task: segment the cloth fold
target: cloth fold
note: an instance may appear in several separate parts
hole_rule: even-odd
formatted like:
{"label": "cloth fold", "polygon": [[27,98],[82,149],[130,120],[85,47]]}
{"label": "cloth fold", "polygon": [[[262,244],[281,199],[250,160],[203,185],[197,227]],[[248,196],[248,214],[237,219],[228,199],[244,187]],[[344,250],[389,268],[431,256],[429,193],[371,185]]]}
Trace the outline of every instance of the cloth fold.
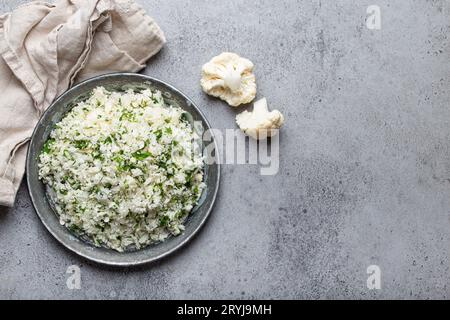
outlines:
{"label": "cloth fold", "polygon": [[59,0],[54,4],[36,1],[20,6],[11,12],[0,16],[0,88],[1,92],[0,105],[0,206],[13,206],[17,191],[25,171],[26,145],[41,114],[57,97],[77,82],[101,74],[113,72],[137,72],[144,68],[147,60],[160,51],[166,41],[163,32],[152,18],[132,0]]}

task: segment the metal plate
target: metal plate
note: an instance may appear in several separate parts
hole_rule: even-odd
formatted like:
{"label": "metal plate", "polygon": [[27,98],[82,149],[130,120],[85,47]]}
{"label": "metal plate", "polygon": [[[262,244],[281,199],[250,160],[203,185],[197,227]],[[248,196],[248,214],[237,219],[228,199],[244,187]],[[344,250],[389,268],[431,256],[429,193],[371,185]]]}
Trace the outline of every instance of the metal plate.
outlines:
{"label": "metal plate", "polygon": [[[213,207],[218,192],[220,177],[220,164],[215,161],[206,161],[205,174],[205,182],[207,186],[198,205],[189,216],[185,223],[186,230],[180,235],[175,237],[170,237],[163,242],[154,244],[140,250],[121,253],[107,248],[99,248],[79,238],[65,227],[60,225],[58,216],[53,210],[47,194],[45,185],[38,179],[38,157],[52,129],[77,102],[85,100],[93,89],[98,86],[102,86],[109,90],[122,91],[130,88],[135,89],[150,88],[160,90],[163,94],[165,101],[186,110],[192,117],[191,121],[201,124],[203,130],[212,129],[200,109],[188,97],[172,86],[160,80],[138,74],[116,73],[101,76],[90,79],[77,85],[59,97],[46,111],[41,118],[34,131],[28,151],[26,168],[28,189],[36,212],[49,232],[63,245],[77,254],[90,260],[107,265],[124,266],[138,265],[158,260],[174,252],[191,240],[205,223]],[[216,158],[219,159],[216,139],[213,135],[210,143],[214,143]]]}

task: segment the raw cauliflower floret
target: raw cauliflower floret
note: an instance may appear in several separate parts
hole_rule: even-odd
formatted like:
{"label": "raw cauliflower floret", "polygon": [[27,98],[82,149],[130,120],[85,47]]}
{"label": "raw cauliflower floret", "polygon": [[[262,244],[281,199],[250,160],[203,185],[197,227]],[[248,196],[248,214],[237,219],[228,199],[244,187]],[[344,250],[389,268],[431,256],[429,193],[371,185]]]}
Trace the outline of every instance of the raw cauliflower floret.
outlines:
{"label": "raw cauliflower floret", "polygon": [[201,85],[204,91],[208,94],[219,98],[225,101],[231,106],[236,107],[242,104],[250,103],[256,97],[256,80],[253,72],[254,64],[249,60],[241,57],[234,53],[225,52],[215,57],[211,61],[205,64],[202,69],[202,74]]}
{"label": "raw cauliflower floret", "polygon": [[268,109],[266,97],[254,103],[254,108],[252,112],[245,111],[241,113],[236,116],[236,121],[241,130],[245,133],[251,137],[255,139],[262,139],[276,135],[284,122],[284,117],[279,110],[269,111]]}

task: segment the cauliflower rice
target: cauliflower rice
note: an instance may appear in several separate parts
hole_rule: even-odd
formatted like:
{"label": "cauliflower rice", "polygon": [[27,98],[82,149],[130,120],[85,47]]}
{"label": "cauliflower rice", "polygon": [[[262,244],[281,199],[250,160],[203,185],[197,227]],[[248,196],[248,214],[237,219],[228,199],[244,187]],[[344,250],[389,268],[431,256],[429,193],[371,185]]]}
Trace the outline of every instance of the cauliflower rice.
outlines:
{"label": "cauliflower rice", "polygon": [[60,223],[79,235],[87,236],[97,246],[105,246],[121,252],[130,248],[138,249],[158,241],[162,241],[170,235],[179,235],[184,229],[183,222],[197,203],[205,187],[203,180],[204,160],[200,150],[194,142],[199,138],[186,120],[182,109],[166,105],[160,91],[146,90],[139,92],[128,91],[124,93],[113,92],[98,86],[89,99],[76,105],[54,128],[39,157],[39,178],[52,189],[55,207],[60,219]]}

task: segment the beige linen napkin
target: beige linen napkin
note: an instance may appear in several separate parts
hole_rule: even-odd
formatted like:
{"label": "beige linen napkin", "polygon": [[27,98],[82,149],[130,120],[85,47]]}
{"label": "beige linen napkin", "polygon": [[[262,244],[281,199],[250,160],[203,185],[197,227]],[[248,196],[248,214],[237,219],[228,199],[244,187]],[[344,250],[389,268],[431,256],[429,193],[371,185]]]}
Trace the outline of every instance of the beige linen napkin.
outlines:
{"label": "beige linen napkin", "polygon": [[51,104],[53,100],[76,82],[99,74],[117,71],[136,72],[145,67],[145,62],[162,48],[165,42],[164,35],[156,23],[133,0],[60,0],[53,4],[37,1],[21,6],[10,13],[0,16],[0,206],[13,206],[16,194],[25,170],[26,146],[33,129],[43,111]]}

